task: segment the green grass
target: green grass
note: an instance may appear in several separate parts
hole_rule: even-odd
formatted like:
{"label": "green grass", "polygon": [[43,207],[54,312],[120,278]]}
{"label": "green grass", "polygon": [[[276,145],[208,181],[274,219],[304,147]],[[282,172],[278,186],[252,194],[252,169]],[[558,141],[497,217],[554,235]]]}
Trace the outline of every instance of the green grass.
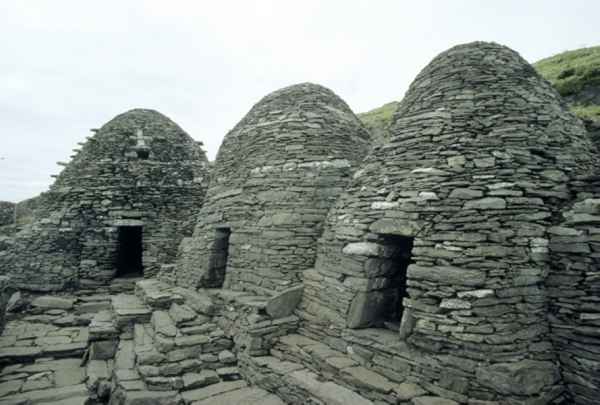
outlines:
{"label": "green grass", "polygon": [[367,112],[358,114],[359,118],[367,122],[390,122],[398,106],[398,102],[393,101],[386,104],[378,108],[376,108]]}
{"label": "green grass", "polygon": [[[540,60],[533,65],[540,75],[550,81],[561,95],[571,102],[570,106],[573,112],[581,118],[600,120],[600,105],[580,103],[577,99],[577,94],[588,85],[600,86],[600,46],[584,48],[565,52]],[[356,114],[367,128],[375,142],[382,142],[390,136],[386,129],[391,122],[394,114],[398,107],[399,103],[394,101],[367,112]]]}
{"label": "green grass", "polygon": [[358,118],[360,119],[370,132],[372,137],[378,142],[385,140],[388,136],[386,129],[391,122],[394,114],[398,107],[399,102],[394,101],[386,104],[378,108],[363,113],[357,114]]}
{"label": "green grass", "polygon": [[600,105],[590,105],[586,106],[576,105],[571,107],[571,109],[577,116],[581,118],[585,118],[595,120],[600,120]]}
{"label": "green grass", "polygon": [[566,96],[573,95],[582,90],[585,85],[590,84],[600,84],[600,46],[584,48],[576,50],[564,52],[554,56],[540,60],[533,65],[539,73],[541,75],[551,82],[562,96]]}

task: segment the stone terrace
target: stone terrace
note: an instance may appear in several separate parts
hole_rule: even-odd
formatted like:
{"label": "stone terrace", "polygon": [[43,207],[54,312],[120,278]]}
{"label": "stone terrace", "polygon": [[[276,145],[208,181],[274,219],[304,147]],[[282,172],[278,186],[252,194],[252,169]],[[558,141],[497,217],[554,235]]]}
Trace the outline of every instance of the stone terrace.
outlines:
{"label": "stone terrace", "polygon": [[292,313],[301,296],[302,288],[291,288],[269,299],[247,293],[225,290],[193,290],[170,286],[154,279],[145,279],[136,283],[119,281],[100,291],[81,291],[72,295],[26,297],[16,292],[8,303],[8,320],[0,341],[0,403],[5,404],[242,404],[271,405],[286,404],[375,404],[380,403],[455,404],[454,401],[431,397],[419,386],[411,382],[398,383],[362,365],[360,360],[351,353],[335,351],[324,344],[296,334],[299,319]]}

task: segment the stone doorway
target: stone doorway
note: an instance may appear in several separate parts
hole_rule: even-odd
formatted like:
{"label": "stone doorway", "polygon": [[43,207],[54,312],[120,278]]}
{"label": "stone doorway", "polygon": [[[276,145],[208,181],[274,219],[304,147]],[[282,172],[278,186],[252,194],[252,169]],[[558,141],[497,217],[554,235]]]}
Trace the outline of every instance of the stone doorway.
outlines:
{"label": "stone doorway", "polygon": [[367,291],[357,293],[351,304],[348,314],[347,325],[351,328],[385,328],[395,330],[399,330],[404,309],[403,300],[407,295],[407,269],[412,260],[412,251],[414,238],[399,235],[387,234],[379,234],[377,243],[380,247],[378,256],[370,257],[366,264],[368,283]]}
{"label": "stone doorway", "polygon": [[412,251],[415,238],[397,235],[381,235],[384,248],[384,252],[383,265],[388,268],[387,275],[389,282],[390,297],[388,305],[384,306],[380,314],[380,323],[385,327],[398,330],[404,309],[403,304],[403,300],[407,295],[407,270],[409,265],[412,261]]}
{"label": "stone doorway", "polygon": [[116,264],[116,277],[139,277],[143,276],[143,263],[142,259],[143,251],[143,237],[142,226],[118,226],[118,238]]}
{"label": "stone doorway", "polygon": [[210,278],[209,283],[213,287],[222,287],[224,282],[227,268],[227,263],[229,255],[229,241],[232,229],[225,227],[215,229],[215,237],[210,257],[209,259],[208,272]]}

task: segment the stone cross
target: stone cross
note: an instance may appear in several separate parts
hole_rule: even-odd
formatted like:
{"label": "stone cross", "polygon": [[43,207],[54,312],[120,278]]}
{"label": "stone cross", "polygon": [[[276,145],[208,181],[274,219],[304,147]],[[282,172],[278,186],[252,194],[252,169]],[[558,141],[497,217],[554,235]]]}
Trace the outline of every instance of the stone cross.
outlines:
{"label": "stone cross", "polygon": [[149,152],[150,152],[150,148],[147,144],[146,140],[150,141],[150,137],[146,137],[143,135],[143,131],[141,129],[137,129],[136,132],[136,145],[135,149],[138,156],[139,157],[144,159],[148,158]]}
{"label": "stone cross", "polygon": [[136,131],[137,145],[135,145],[139,148],[146,148],[147,144],[146,143],[146,139],[149,139],[143,135],[143,131],[141,129],[137,129]]}

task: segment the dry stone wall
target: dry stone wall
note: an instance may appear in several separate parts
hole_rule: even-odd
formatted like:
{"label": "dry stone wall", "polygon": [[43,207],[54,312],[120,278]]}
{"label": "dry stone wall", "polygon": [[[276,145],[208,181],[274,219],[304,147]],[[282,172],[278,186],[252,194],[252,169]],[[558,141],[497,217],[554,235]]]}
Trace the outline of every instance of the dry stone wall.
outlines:
{"label": "dry stone wall", "polygon": [[14,223],[14,214],[15,204],[11,202],[0,201],[0,226],[8,225]]}
{"label": "dry stone wall", "polygon": [[171,120],[156,111],[136,109],[117,116],[102,127],[77,150],[48,192],[43,194],[34,215],[35,219],[12,238],[0,239],[0,272],[14,274],[14,281],[24,288],[42,290],[60,289],[86,280],[90,283],[102,283],[114,278],[117,249],[118,229],[123,226],[141,226],[143,234],[143,264],[145,277],[156,274],[161,264],[174,261],[178,245],[183,235],[191,234],[192,218],[202,203],[208,180],[208,163],[201,146]]}
{"label": "dry stone wall", "polygon": [[427,388],[461,402],[469,398],[549,402],[564,395],[546,314],[547,294],[545,282],[549,266],[549,229],[560,221],[561,209],[573,199],[572,181],[595,168],[595,151],[580,121],[568,112],[557,93],[516,52],[495,44],[478,42],[452,48],[436,57],[416,78],[395,115],[390,142],[373,149],[328,216],[314,269],[304,272],[305,293],[300,312],[305,321],[303,332],[342,346],[352,335],[347,328],[384,327],[397,329],[398,344],[378,363],[424,383]]}
{"label": "dry stone wall", "polygon": [[548,317],[552,330],[552,339],[562,367],[562,375],[574,404],[595,404],[600,396],[600,328],[600,276],[598,272],[600,256],[600,201],[598,193],[600,182],[598,178],[594,176],[584,179],[582,184],[586,186],[578,196],[578,200],[564,212],[561,224],[547,229],[550,236],[551,268],[546,283],[549,298]]}
{"label": "dry stone wall", "polygon": [[321,233],[323,221],[329,209],[344,188],[356,166],[367,150],[369,138],[367,131],[345,103],[330,90],[314,84],[300,84],[279,90],[266,96],[226,135],[211,173],[211,180],[205,204],[200,212],[193,237],[184,239],[180,249],[176,281],[183,286],[218,286],[225,285],[234,289],[244,289],[267,295],[300,281],[300,272],[313,265],[316,241]]}

